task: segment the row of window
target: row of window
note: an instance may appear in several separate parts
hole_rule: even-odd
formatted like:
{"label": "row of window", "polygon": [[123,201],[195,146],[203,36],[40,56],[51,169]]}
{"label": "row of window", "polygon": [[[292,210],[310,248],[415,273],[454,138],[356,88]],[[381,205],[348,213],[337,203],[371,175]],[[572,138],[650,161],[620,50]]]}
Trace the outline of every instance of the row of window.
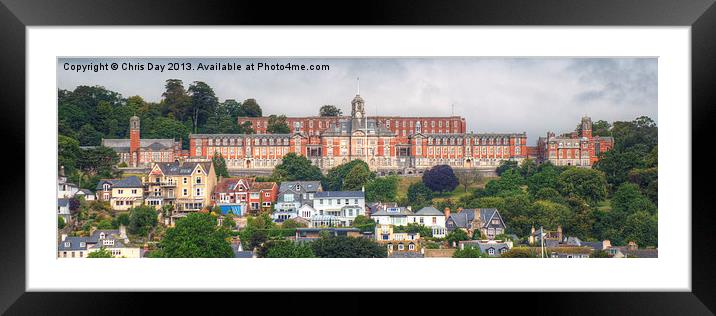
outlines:
{"label": "row of window", "polygon": [[[281,145],[288,146],[290,140],[287,138],[275,138],[272,137],[268,138],[246,138],[246,144],[248,147],[252,143],[257,146],[260,145]],[[243,142],[244,142],[242,138],[210,138],[207,140],[208,146],[242,146]]]}

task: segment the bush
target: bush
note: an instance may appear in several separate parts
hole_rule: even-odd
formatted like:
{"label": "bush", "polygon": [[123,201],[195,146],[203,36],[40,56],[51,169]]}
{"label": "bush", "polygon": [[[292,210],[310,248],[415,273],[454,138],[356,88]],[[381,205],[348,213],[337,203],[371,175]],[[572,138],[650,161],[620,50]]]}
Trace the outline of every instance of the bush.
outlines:
{"label": "bush", "polygon": [[464,249],[459,249],[454,252],[452,257],[455,258],[485,258],[489,257],[488,255],[481,252],[478,248],[471,247],[467,247]]}
{"label": "bush", "polygon": [[58,216],[58,227],[59,229],[63,229],[66,225],[64,218],[60,216]]}
{"label": "bush", "polygon": [[453,170],[450,166],[446,165],[437,165],[428,170],[423,174],[422,179],[423,183],[434,192],[447,192],[455,190],[459,183],[457,178]]}

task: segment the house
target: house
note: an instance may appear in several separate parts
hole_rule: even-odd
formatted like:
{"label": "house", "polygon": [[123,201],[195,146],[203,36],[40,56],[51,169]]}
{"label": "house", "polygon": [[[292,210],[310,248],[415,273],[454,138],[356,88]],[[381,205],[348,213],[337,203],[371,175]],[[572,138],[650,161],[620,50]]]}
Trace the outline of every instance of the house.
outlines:
{"label": "house", "polygon": [[558,225],[556,230],[537,229],[533,226],[531,229],[531,233],[527,242],[531,245],[540,245],[543,238],[545,246],[550,247],[556,246],[564,241],[564,237],[561,225]]}
{"label": "house", "polygon": [[382,209],[385,209],[391,207],[399,207],[399,206],[397,202],[385,202],[387,203],[379,202],[373,202],[371,203],[366,205],[367,210],[366,215],[369,219],[372,215]]}
{"label": "house", "polygon": [[370,217],[379,225],[383,225],[406,226],[409,222],[409,218],[414,215],[414,214],[409,207],[388,207],[386,208],[380,208]]}
{"label": "house", "polygon": [[211,161],[205,162],[192,162],[154,163],[143,181],[147,189],[146,203],[159,209],[164,205],[172,205],[173,209],[170,222],[170,226],[174,224],[174,220],[188,213],[195,212],[212,205],[212,196],[217,180],[214,167]]}
{"label": "house", "polygon": [[613,258],[658,258],[658,248],[639,248],[637,244],[633,241],[630,241],[627,246],[622,246],[607,248],[607,252],[612,255]]}
{"label": "house", "polygon": [[73,183],[67,182],[67,178],[64,171],[64,166],[61,166],[60,168],[58,180],[58,194],[57,198],[70,198],[74,196],[79,190],[79,186]]}
{"label": "house", "polygon": [[128,246],[129,241],[127,238],[124,226],[121,226],[119,230],[94,230],[91,235],[87,237],[69,237],[63,234],[58,246],[57,258],[85,258],[91,253],[99,250],[103,248],[107,250],[116,258],[140,258],[140,248]]}
{"label": "house", "polygon": [[75,194],[76,197],[82,197],[87,201],[92,201],[96,200],[96,197],[94,193],[87,189],[79,189]]}
{"label": "house", "polygon": [[375,241],[387,247],[388,255],[390,255],[395,252],[409,252],[420,253],[420,233],[394,232],[394,226],[389,224],[375,225]]}
{"label": "house", "polygon": [[489,239],[493,239],[498,235],[505,233],[506,225],[498,210],[494,208],[479,208],[475,209],[458,209],[458,213],[451,214],[449,209],[446,209],[445,215],[446,217],[446,227],[449,232],[455,229],[464,229],[471,237],[475,232],[483,234]]}
{"label": "house", "polygon": [[432,229],[432,236],[440,238],[445,237],[447,233],[446,225],[446,220],[444,214],[432,206],[427,206],[408,216],[408,222],[423,225]]}
{"label": "house", "polygon": [[215,206],[219,206],[224,214],[230,211],[235,214],[241,216],[248,212],[257,213],[262,210],[271,210],[278,196],[278,185],[274,182],[256,182],[252,179],[248,178],[227,178],[218,182],[212,195],[212,200]]}
{"label": "house", "polygon": [[320,181],[290,181],[286,182],[282,182],[279,187],[278,192],[278,196],[274,208],[278,211],[288,211],[297,209],[313,200],[316,192],[322,191],[322,187]]}
{"label": "house", "polygon": [[468,248],[474,248],[479,249],[482,253],[486,254],[491,257],[498,257],[513,248],[513,243],[510,241],[486,240],[468,240],[466,241],[460,241],[458,245],[459,249],[463,250],[467,247]]}
{"label": "house", "polygon": [[62,217],[64,219],[65,223],[70,223],[72,219],[71,213],[69,205],[70,205],[69,198],[58,198],[57,201],[58,201],[57,208],[57,215],[58,217]]}
{"label": "house", "polygon": [[123,179],[103,179],[99,181],[96,187],[97,200],[108,201],[113,210],[118,211],[125,211],[133,207],[142,205],[144,198],[144,187],[140,179],[134,175]]}
{"label": "house", "polygon": [[341,226],[350,226],[355,218],[359,215],[365,215],[365,195],[363,191],[321,191],[314,193],[314,194],[312,207],[317,211],[319,216],[322,215],[335,216]]}
{"label": "house", "polygon": [[557,246],[559,247],[550,247],[546,249],[546,253],[552,258],[589,258],[592,253],[593,253],[593,249],[589,247],[583,246],[571,246],[563,247]]}

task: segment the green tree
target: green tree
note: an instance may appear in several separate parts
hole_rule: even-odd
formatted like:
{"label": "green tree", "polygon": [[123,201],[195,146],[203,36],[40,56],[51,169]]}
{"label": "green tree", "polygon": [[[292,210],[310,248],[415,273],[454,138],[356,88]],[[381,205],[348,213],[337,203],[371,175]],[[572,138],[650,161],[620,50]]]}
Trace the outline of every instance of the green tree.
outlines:
{"label": "green tree", "polygon": [[372,232],[375,230],[375,226],[376,224],[374,220],[367,217],[363,215],[359,215],[354,218],[354,219],[351,224],[352,227],[355,227],[360,229],[363,231],[368,231]]}
{"label": "green tree", "polygon": [[212,159],[215,171],[217,177],[229,178],[230,177],[226,164],[226,162],[222,155],[217,151]]}
{"label": "green tree", "polygon": [[122,213],[117,216],[117,223],[120,225],[129,226],[130,220],[130,218],[129,213]]}
{"label": "green tree", "polygon": [[189,86],[188,92],[191,98],[191,105],[190,109],[193,126],[193,130],[196,134],[199,125],[205,123],[209,115],[214,112],[215,109],[218,105],[218,99],[215,95],[213,89],[206,83],[199,81],[195,81]]}
{"label": "green tree", "polygon": [[239,114],[240,117],[260,117],[262,116],[262,112],[261,108],[255,99],[252,98],[244,100],[241,104]]}
{"label": "green tree", "polygon": [[468,188],[473,184],[481,182],[483,178],[482,174],[478,171],[470,170],[462,170],[464,171],[455,172],[459,184],[463,186],[464,192],[468,192]]}
{"label": "green tree", "polygon": [[[457,228],[447,234],[446,239],[449,242],[450,246],[458,247],[459,241],[471,240],[467,233],[462,229]],[[479,231],[475,233],[479,234]]]}
{"label": "green tree", "polygon": [[281,227],[286,229],[291,228],[300,228],[307,227],[307,225],[303,223],[300,223],[292,219],[289,219],[282,222]]}
{"label": "green tree", "polygon": [[535,201],[532,208],[533,208],[532,212],[534,217],[535,226],[540,225],[549,228],[556,228],[559,224],[565,229],[569,228],[568,225],[572,220],[572,212],[567,206],[548,201]]}
{"label": "green tree", "polygon": [[407,194],[407,201],[412,207],[412,208],[417,210],[432,203],[432,196],[433,192],[422,182],[417,182],[412,184],[408,187]]}
{"label": "green tree", "polygon": [[336,236],[334,237],[322,237],[317,240],[311,242],[311,246],[316,257],[323,258],[383,258],[387,257],[387,248],[377,243],[371,239],[359,237]]}
{"label": "green tree", "polygon": [[304,243],[297,243],[290,241],[284,240],[286,241],[271,241],[265,257],[270,258],[311,258],[315,257],[312,248],[308,245]]}
{"label": "green tree", "polygon": [[370,202],[385,201],[393,201],[396,199],[397,195],[399,180],[398,176],[386,176],[384,177],[378,177],[373,179],[368,182],[365,186],[366,201]]}
{"label": "green tree", "polygon": [[113,258],[113,257],[110,251],[103,247],[102,246],[99,250],[91,252],[87,255],[87,258]]}
{"label": "green tree", "polygon": [[466,247],[463,249],[459,249],[454,252],[452,257],[455,258],[486,258],[490,257],[488,255],[481,252],[479,248],[471,247]]}
{"label": "green tree", "polygon": [[119,162],[119,158],[114,150],[107,147],[102,146],[95,148],[81,150],[79,158],[77,162],[78,168],[92,176],[103,173],[112,173],[113,169],[112,168]]}
{"label": "green tree", "polygon": [[533,197],[540,189],[547,188],[551,188],[556,190],[558,187],[558,182],[561,171],[560,169],[548,162],[543,162],[538,168],[538,172],[527,178],[528,191]]}
{"label": "green tree", "polygon": [[267,133],[276,134],[289,134],[291,131],[288,125],[287,121],[287,117],[284,115],[270,115],[268,119],[267,126],[267,130],[266,128]]}
{"label": "green tree", "polygon": [[163,113],[171,113],[173,117],[174,117],[180,121],[184,121],[189,114],[192,102],[191,98],[185,89],[182,80],[176,79],[168,79],[165,83],[165,91],[162,95],[163,99],[160,104],[164,110]]}
{"label": "green tree", "polygon": [[144,236],[148,234],[151,229],[157,226],[157,212],[152,206],[142,205],[130,209],[129,214],[129,222],[128,231],[133,234],[138,235]]}
{"label": "green tree", "polygon": [[209,214],[201,213],[191,213],[184,218],[178,220],[175,227],[168,228],[164,237],[159,244],[160,256],[170,258],[229,258],[234,256],[230,244],[227,240],[229,236],[227,230],[218,226],[215,218]]}
{"label": "green tree", "polygon": [[355,165],[346,175],[343,184],[342,189],[348,191],[352,191],[361,190],[366,184],[370,179],[372,175],[371,171],[367,167],[367,165]]}
{"label": "green tree", "polygon": [[558,182],[558,188],[562,195],[567,196],[573,194],[583,199],[589,203],[595,203],[604,200],[607,195],[607,184],[605,174],[598,170],[572,167],[561,173]]}
{"label": "green tree", "polygon": [[486,184],[485,189],[485,193],[488,195],[507,195],[523,193],[521,187],[524,182],[524,180],[517,169],[510,169],[502,173],[500,179],[490,181]]}
{"label": "green tree", "polygon": [[299,181],[321,180],[323,176],[319,168],[311,163],[306,157],[298,155],[294,153],[289,153],[282,158],[282,163],[275,167],[272,176],[272,178],[279,182],[288,181]]}
{"label": "green tree", "polygon": [[335,117],[340,116],[342,115],[342,111],[337,107],[333,105],[324,105],[320,107],[319,115],[322,117]]}
{"label": "green tree", "polygon": [[626,241],[635,241],[640,246],[658,246],[658,223],[657,216],[644,211],[637,211],[626,218],[623,234],[625,237]]}
{"label": "green tree", "polygon": [[496,169],[496,172],[498,176],[502,176],[502,172],[503,173],[509,170],[519,169],[518,163],[517,161],[507,160],[502,160]]}
{"label": "green tree", "polygon": [[96,146],[100,145],[100,141],[103,135],[95,129],[90,123],[83,125],[80,129],[78,134],[80,145],[87,146]]}
{"label": "green tree", "polygon": [[58,229],[63,229],[66,225],[64,218],[62,216],[58,216]]}
{"label": "green tree", "polygon": [[79,141],[73,138],[62,135],[58,135],[58,164],[65,167],[65,171],[67,175],[74,173],[77,167],[77,162],[79,158],[80,154]]}
{"label": "green tree", "polygon": [[[369,170],[368,164],[362,160],[356,159],[339,165],[332,168],[328,171],[326,176],[322,184],[325,190],[338,191],[345,190],[344,185],[344,181],[348,174],[352,170],[357,166],[360,166],[361,169]],[[371,173],[369,178],[373,178],[375,175]]]}
{"label": "green tree", "polygon": [[613,195],[611,201],[612,210],[617,213],[624,214],[623,217],[641,211],[645,211],[650,214],[656,213],[656,206],[640,192],[638,185],[631,183],[623,183]]}

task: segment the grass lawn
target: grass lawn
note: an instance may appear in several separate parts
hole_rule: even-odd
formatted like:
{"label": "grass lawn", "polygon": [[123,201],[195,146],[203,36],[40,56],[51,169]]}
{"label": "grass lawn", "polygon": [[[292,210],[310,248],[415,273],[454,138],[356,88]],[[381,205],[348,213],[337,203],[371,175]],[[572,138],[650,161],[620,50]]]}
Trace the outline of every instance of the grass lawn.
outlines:
{"label": "grass lawn", "polygon": [[[484,188],[485,184],[489,181],[498,178],[496,177],[483,177],[482,180],[469,186],[467,192],[465,192],[464,188],[461,184],[453,191],[435,197],[434,200],[436,202],[442,201],[447,199],[451,199],[456,200],[463,196],[468,195],[475,189],[480,188]],[[402,198],[407,197],[407,191],[409,186],[414,183],[422,181],[422,176],[400,176],[399,180],[397,197]]]}

